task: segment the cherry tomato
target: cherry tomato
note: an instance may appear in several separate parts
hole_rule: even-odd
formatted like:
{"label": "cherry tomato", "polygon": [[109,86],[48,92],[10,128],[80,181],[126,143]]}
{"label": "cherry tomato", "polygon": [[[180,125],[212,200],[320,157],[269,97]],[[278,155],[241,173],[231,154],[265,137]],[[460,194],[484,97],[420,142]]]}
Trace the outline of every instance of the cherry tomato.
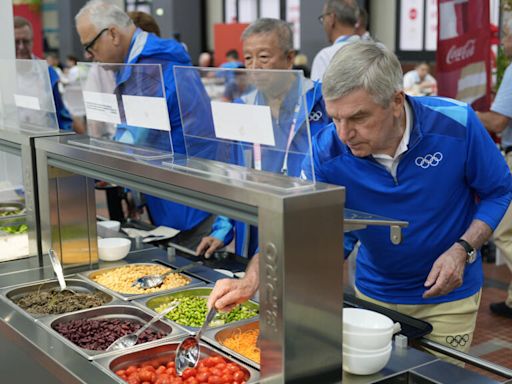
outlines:
{"label": "cherry tomato", "polygon": [[155,372],[158,374],[164,373],[166,371],[167,367],[163,365],[160,365],[156,370]]}
{"label": "cherry tomato", "polygon": [[171,384],[172,382],[172,378],[169,376],[165,374],[160,374],[157,379],[156,378],[155,384]]}
{"label": "cherry tomato", "polygon": [[138,374],[135,372],[128,376],[128,380],[127,380],[129,384],[140,384],[141,382],[141,381]]}
{"label": "cherry tomato", "polygon": [[166,374],[167,374],[172,377],[176,377],[176,371],[174,367],[170,367],[172,368],[167,368],[166,370]]}
{"label": "cherry tomato", "polygon": [[218,363],[214,361],[213,358],[208,358],[203,361],[205,367],[213,367]]}
{"label": "cherry tomato", "polygon": [[231,384],[234,380],[233,376],[230,374],[223,374],[221,377],[221,378],[223,382],[223,383],[227,383]]}
{"label": "cherry tomato", "polygon": [[196,380],[197,379],[199,383],[206,383],[208,380],[209,374],[207,372],[203,372],[199,371],[196,376]]}
{"label": "cherry tomato", "polygon": [[222,370],[224,370],[227,366],[227,364],[225,363],[219,363],[215,365],[215,368]]}
{"label": "cherry tomato", "polygon": [[185,380],[191,377],[195,377],[197,373],[197,370],[193,368],[186,368],[181,377]]}
{"label": "cherry tomato", "polygon": [[221,377],[217,376],[210,376],[208,379],[207,383],[210,384],[223,384]]}
{"label": "cherry tomato", "polygon": [[210,358],[211,360],[212,361],[216,363],[214,364],[225,363],[226,363],[224,359],[222,358],[224,357],[218,356],[214,356]]}
{"label": "cherry tomato", "polygon": [[226,368],[231,372],[233,373],[241,369],[239,367],[237,364],[232,363],[228,363],[227,365],[226,363]]}
{"label": "cherry tomato", "polygon": [[217,368],[213,367],[214,368],[210,368],[210,372],[212,376],[221,376],[222,374],[222,370],[221,370]]}
{"label": "cherry tomato", "polygon": [[145,368],[144,368],[138,373],[141,381],[147,381],[152,382],[156,380],[157,375],[155,372],[148,370]]}
{"label": "cherry tomato", "polygon": [[245,379],[245,373],[243,371],[239,370],[233,374],[233,379],[236,381],[244,381]]}
{"label": "cherry tomato", "polygon": [[167,368],[175,368],[175,362],[173,361],[169,361],[166,365]]}
{"label": "cherry tomato", "polygon": [[133,373],[137,371],[137,367],[132,365],[128,367],[125,371],[126,375],[128,375],[128,376]]}
{"label": "cherry tomato", "polygon": [[194,377],[192,377],[188,378],[185,382],[187,384],[199,384],[198,380]]}

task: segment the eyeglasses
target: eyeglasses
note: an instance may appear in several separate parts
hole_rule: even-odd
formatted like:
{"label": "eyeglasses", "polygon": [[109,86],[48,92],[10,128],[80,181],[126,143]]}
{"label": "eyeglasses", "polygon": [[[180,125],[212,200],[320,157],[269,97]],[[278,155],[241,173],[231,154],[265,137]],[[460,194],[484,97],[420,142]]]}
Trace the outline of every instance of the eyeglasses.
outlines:
{"label": "eyeglasses", "polygon": [[92,54],[92,50],[94,45],[104,32],[109,30],[109,28],[105,28],[101,30],[89,43],[83,44],[83,48],[87,53]]}
{"label": "eyeglasses", "polygon": [[16,47],[21,45],[25,46],[29,46],[34,41],[31,39],[16,39],[15,41],[15,45]]}
{"label": "eyeglasses", "polygon": [[332,14],[329,12],[327,13],[325,13],[319,16],[318,17],[318,21],[321,23],[319,24],[323,24],[325,16]]}

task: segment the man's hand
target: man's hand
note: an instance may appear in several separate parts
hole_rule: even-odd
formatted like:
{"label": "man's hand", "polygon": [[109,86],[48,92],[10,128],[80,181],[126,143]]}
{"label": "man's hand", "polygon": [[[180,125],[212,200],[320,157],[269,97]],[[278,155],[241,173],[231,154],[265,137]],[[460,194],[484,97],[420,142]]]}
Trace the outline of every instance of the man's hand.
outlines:
{"label": "man's hand", "polygon": [[463,275],[466,263],[466,253],[463,247],[459,244],[455,243],[436,260],[425,282],[424,286],[429,289],[424,292],[423,298],[427,298],[444,295],[461,286],[463,282]]}
{"label": "man's hand", "polygon": [[208,299],[208,308],[214,307],[220,311],[227,312],[234,308],[235,306],[244,302],[251,298],[256,292],[259,286],[258,279],[247,278],[247,276],[242,279],[224,279],[217,281]]}
{"label": "man's hand", "polygon": [[199,256],[203,254],[204,254],[205,258],[209,258],[215,251],[223,247],[224,247],[224,243],[216,238],[211,236],[205,236],[207,237],[203,237],[199,245],[197,246],[196,251],[196,255]]}

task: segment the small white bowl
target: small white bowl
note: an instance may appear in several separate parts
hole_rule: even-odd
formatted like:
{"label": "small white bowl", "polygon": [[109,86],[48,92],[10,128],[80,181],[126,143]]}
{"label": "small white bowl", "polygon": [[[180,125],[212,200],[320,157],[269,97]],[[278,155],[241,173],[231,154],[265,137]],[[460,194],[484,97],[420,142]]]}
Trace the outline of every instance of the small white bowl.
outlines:
{"label": "small white bowl", "polygon": [[98,252],[100,260],[109,261],[115,261],[123,259],[127,255],[130,250],[131,245],[131,241],[126,238],[106,238],[98,240]]}
{"label": "small white bowl", "polygon": [[112,220],[108,220],[106,221],[99,221],[98,220],[97,225],[105,229],[112,231],[119,232],[121,225],[122,224],[118,221]]}
{"label": "small white bowl", "polygon": [[394,323],[390,318],[377,312],[359,308],[343,308],[343,330],[358,333],[383,333],[392,330]]}
{"label": "small white bowl", "polygon": [[360,349],[365,350],[377,350],[386,347],[391,342],[393,334],[393,330],[388,330],[384,332],[376,333],[350,332],[343,329],[343,343],[351,347]]}
{"label": "small white bowl", "polygon": [[391,341],[387,343],[384,347],[378,348],[366,348],[364,349],[355,347],[346,343],[345,338],[343,341],[343,351],[347,353],[353,354],[364,355],[375,354],[379,354],[387,351],[392,345]]}
{"label": "small white bowl", "polygon": [[376,373],[385,367],[390,358],[392,349],[391,346],[386,351],[376,354],[354,354],[343,351],[343,370],[356,375],[368,375]]}

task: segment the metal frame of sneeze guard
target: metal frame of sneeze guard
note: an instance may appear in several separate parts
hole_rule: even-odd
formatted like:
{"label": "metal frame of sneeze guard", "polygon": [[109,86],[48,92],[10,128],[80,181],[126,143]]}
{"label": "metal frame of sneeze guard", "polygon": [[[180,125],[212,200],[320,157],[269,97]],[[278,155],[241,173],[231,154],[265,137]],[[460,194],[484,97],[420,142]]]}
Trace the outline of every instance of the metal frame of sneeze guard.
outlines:
{"label": "metal frame of sneeze guard", "polygon": [[168,159],[172,158],[173,150],[170,132],[171,128],[161,64],[121,64],[87,63],[79,62],[78,65],[88,127],[88,137],[78,137],[73,140],[72,144],[100,151],[108,152],[115,155],[128,156],[141,160],[149,160]]}
{"label": "metal frame of sneeze guard", "polygon": [[[241,180],[246,183],[263,184],[276,189],[289,188],[293,189],[310,188],[315,183],[311,152],[311,140],[308,109],[305,94],[315,86],[311,81],[304,79],[302,71],[284,70],[267,70],[223,69],[175,66],[174,71],[188,161],[199,158],[209,161],[208,171],[222,177]],[[287,176],[294,181],[283,184],[281,175]],[[309,181],[302,177],[304,171],[309,177]],[[175,161],[173,166],[178,167],[181,163]]]}
{"label": "metal frame of sneeze guard", "polygon": [[0,59],[0,70],[2,74],[0,81],[0,123],[4,129],[31,135],[58,133],[59,127],[56,114],[52,88],[48,65],[45,60],[12,60]]}
{"label": "metal frame of sneeze guard", "polygon": [[[344,188],[318,183],[306,190],[286,188],[286,182],[293,183],[292,179],[280,176],[284,188],[278,191],[260,185],[218,176],[213,171],[207,174],[193,171],[199,163],[204,170],[208,169],[209,161],[196,159],[178,168],[152,166],[132,158],[122,158],[70,144],[70,137],[36,139],[38,173],[64,172],[88,179],[97,178],[153,195],[259,226],[260,271],[261,382],[281,383],[300,379],[315,383],[318,376],[333,378],[329,382],[341,381],[342,371],[343,233]],[[92,211],[89,216],[93,218],[96,212]],[[247,170],[248,175],[257,171]],[[40,181],[40,190],[45,190]]]}

